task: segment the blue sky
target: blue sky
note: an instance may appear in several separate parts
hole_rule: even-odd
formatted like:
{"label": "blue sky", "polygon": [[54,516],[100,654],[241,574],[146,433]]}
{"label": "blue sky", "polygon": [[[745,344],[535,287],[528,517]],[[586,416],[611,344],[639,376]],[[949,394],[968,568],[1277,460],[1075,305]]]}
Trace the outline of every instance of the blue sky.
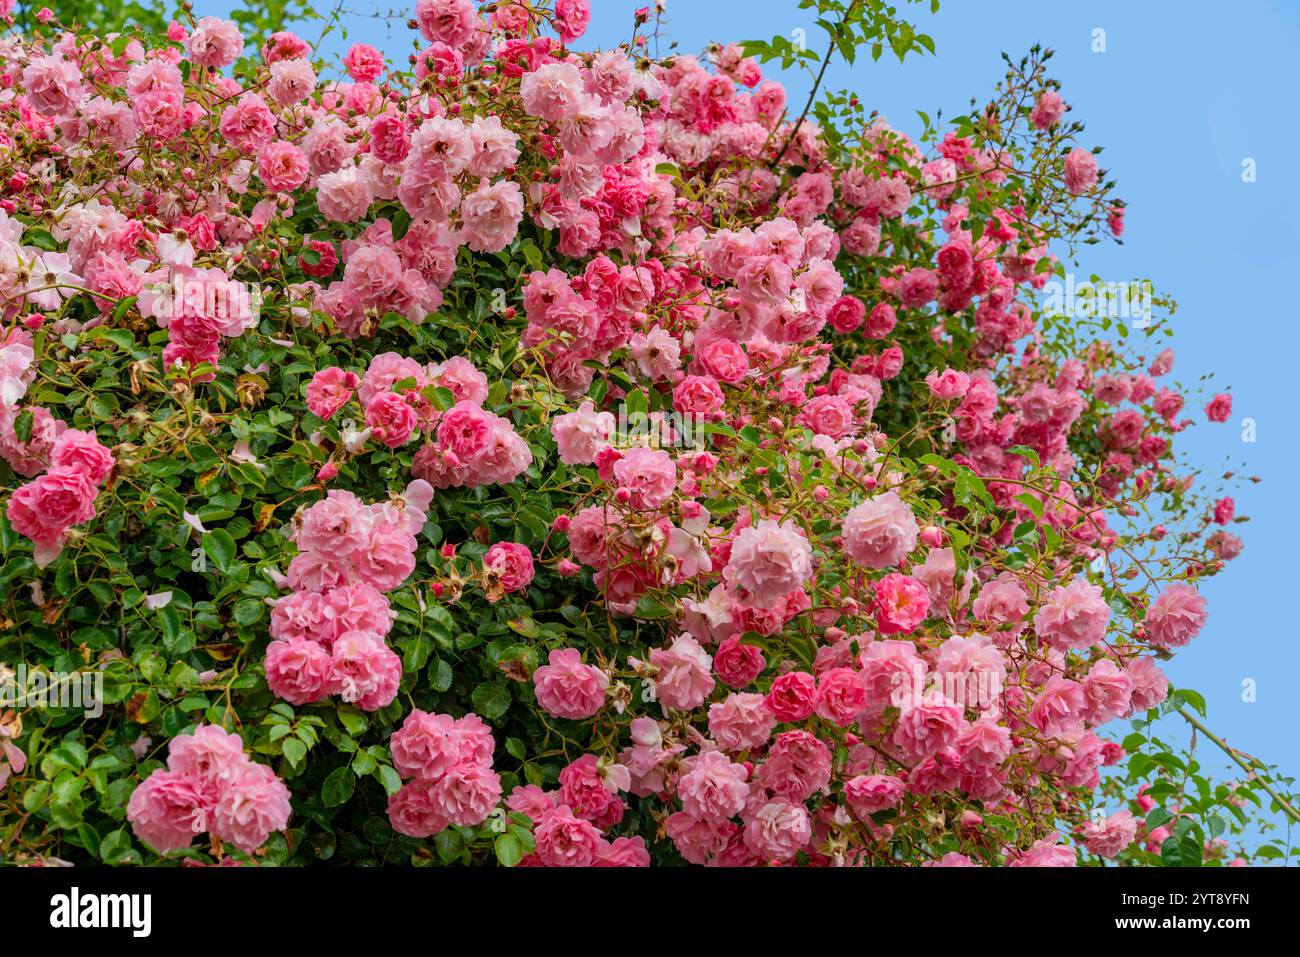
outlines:
{"label": "blue sky", "polygon": [[[1178,439],[1187,462],[1201,468],[1203,486],[1214,492],[1227,469],[1265,479],[1231,490],[1249,523],[1234,528],[1247,545],[1225,574],[1204,584],[1211,615],[1206,631],[1167,667],[1174,684],[1198,689],[1208,700],[1210,725],[1234,745],[1300,774],[1300,749],[1294,731],[1300,706],[1294,683],[1300,675],[1300,639],[1280,599],[1300,593],[1294,561],[1300,530],[1287,473],[1299,463],[1291,386],[1299,381],[1300,329],[1287,290],[1300,272],[1300,193],[1293,186],[1300,144],[1293,118],[1300,76],[1293,66],[1300,29],[1300,5],[1286,0],[1239,0],[1229,8],[1216,3],[1167,0],[1049,4],[1027,0],[945,0],[938,14],[901,2],[936,43],[936,56],[831,66],[827,86],[852,89],[902,131],[919,132],[916,110],[956,115],[975,97],[983,101],[1002,74],[1001,50],[1018,57],[1037,41],[1058,51],[1052,66],[1075,118],[1086,121],[1085,142],[1106,146],[1102,159],[1129,205],[1124,246],[1093,246],[1082,257],[1078,272],[1115,280],[1145,276],[1177,300],[1174,379],[1187,386],[1212,373],[1214,392],[1230,387],[1236,404],[1230,423],[1208,424],[1196,404],[1197,425]],[[820,32],[792,0],[667,0],[667,34],[689,53],[711,42],[764,38],[802,28],[818,46]],[[357,15],[403,7],[400,3],[349,0],[348,42],[368,41],[398,60],[412,41],[402,16],[391,24]],[[651,0],[594,0],[595,18],[586,44],[607,47],[629,37],[632,10]],[[810,78],[796,72],[784,77],[796,104],[807,94]],[[224,13],[232,5],[199,1],[198,13]],[[1254,419],[1257,441],[1243,442],[1241,421]],[[1202,760],[1211,768],[1222,764],[1212,747],[1202,744]],[[1242,701],[1242,682],[1256,682],[1256,701]],[[1242,182],[1243,160],[1254,160],[1256,180]],[[1093,52],[1094,30],[1105,30],[1105,52]],[[342,36],[333,36],[324,52],[346,49]],[[302,36],[315,40],[320,27],[309,26]]]}

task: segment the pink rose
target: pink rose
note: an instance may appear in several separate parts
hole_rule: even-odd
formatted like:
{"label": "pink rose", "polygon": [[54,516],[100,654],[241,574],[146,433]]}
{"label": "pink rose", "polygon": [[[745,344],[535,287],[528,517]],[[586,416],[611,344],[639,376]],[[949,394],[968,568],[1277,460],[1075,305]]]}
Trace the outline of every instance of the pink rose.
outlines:
{"label": "pink rose", "polygon": [[1205,407],[1206,416],[1210,421],[1221,423],[1228,420],[1232,412],[1232,395],[1224,393],[1215,395]]}
{"label": "pink rose", "polygon": [[891,775],[858,775],[845,782],[844,790],[846,802],[856,815],[860,818],[868,817],[872,814],[897,806],[905,791],[903,781]]}
{"label": "pink rose", "polygon": [[658,671],[654,684],[657,700],[666,708],[688,711],[697,707],[705,701],[715,685],[711,672],[712,660],[693,637],[681,635],[667,648],[655,649],[650,652],[649,661]]}
{"label": "pink rose", "polygon": [[1150,606],[1146,614],[1145,625],[1148,640],[1153,644],[1163,648],[1182,647],[1189,643],[1200,631],[1207,620],[1206,601],[1192,586],[1181,584],[1174,584],[1167,587]]}
{"label": "pink rose", "polygon": [[206,830],[207,820],[201,795],[194,782],[185,775],[174,771],[157,769],[133,791],[127,805],[127,818],[139,838],[160,853],[190,846],[195,835]]}
{"label": "pink rose", "polygon": [[913,631],[927,616],[930,604],[929,594],[924,584],[912,577],[898,573],[890,573],[876,583],[876,593],[873,606],[878,630],[881,634],[907,633]]}
{"label": "pink rose", "polygon": [[551,716],[578,720],[591,717],[597,713],[604,704],[609,678],[603,671],[581,662],[578,650],[570,649],[552,650],[548,657],[548,664],[535,669],[533,680],[539,706]]}
{"label": "pink rose", "polygon": [[114,460],[112,452],[101,444],[94,433],[68,428],[61,433],[55,443],[51,456],[51,465],[56,468],[68,468],[83,472],[92,483],[100,485],[113,468]]}
{"label": "pink rose", "polygon": [[534,577],[534,567],[532,555],[528,547],[518,543],[496,543],[489,548],[483,559],[484,568],[507,594],[527,587]]}
{"label": "pink rose", "polygon": [[340,410],[349,401],[361,382],[355,374],[336,367],[330,367],[316,372],[307,388],[306,399],[309,410],[320,419],[327,420]]}
{"label": "pink rose", "polygon": [[1066,585],[1055,588],[1034,617],[1034,626],[1040,637],[1058,650],[1065,651],[1090,647],[1103,640],[1110,617],[1110,609],[1104,599],[1101,588],[1079,577]]}
{"label": "pink rose", "polygon": [[268,685],[273,693],[292,704],[299,705],[318,701],[326,697],[326,688],[332,669],[332,657],[327,649],[318,642],[304,637],[296,636],[287,640],[273,640],[267,648],[264,664]]}
{"label": "pink rose", "polygon": [[388,392],[374,398],[366,407],[365,422],[370,427],[372,436],[390,448],[397,448],[411,439],[417,424],[417,415],[415,410],[403,395],[393,392]]}
{"label": "pink rose", "polygon": [[210,829],[213,835],[249,853],[260,847],[273,832],[282,831],[287,825],[291,814],[290,792],[273,770],[265,765],[250,762],[237,780],[225,790],[214,811]]}
{"label": "pink rose", "polygon": [[1075,195],[1083,195],[1093,190],[1098,180],[1098,169],[1095,157],[1089,152],[1080,148],[1075,148],[1066,157],[1064,164],[1064,176],[1067,189]]}
{"label": "pink rose", "polygon": [[671,496],[676,487],[677,479],[676,465],[666,451],[637,446],[628,450],[626,454],[614,464],[613,472],[620,488],[627,488],[630,493],[630,504],[634,509],[645,510],[658,508]]}
{"label": "pink rose", "polygon": [[792,520],[781,523],[764,518],[757,523],[741,530],[732,542],[729,559],[723,573],[727,582],[744,590],[744,601],[760,608],[770,607],[799,587],[812,576],[812,550],[804,534]]}
{"label": "pink rose", "polygon": [[850,510],[843,523],[844,550],[856,563],[869,568],[883,568],[900,564],[916,545],[920,530],[911,508],[894,492],[890,491],[862,503]]}
{"label": "pink rose", "polygon": [[779,721],[791,723],[801,721],[812,713],[815,707],[817,698],[816,679],[809,673],[793,670],[774,679],[765,701],[766,707]]}

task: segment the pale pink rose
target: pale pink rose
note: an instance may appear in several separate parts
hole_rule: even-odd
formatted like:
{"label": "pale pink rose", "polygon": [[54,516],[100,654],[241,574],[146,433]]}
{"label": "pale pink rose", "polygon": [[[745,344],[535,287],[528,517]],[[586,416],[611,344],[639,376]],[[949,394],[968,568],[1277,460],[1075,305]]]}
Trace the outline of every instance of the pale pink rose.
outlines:
{"label": "pale pink rose", "polygon": [[666,822],[666,832],[684,859],[693,864],[702,865],[715,859],[727,848],[729,843],[740,830],[732,821],[720,818],[698,818],[681,810],[669,816]]}
{"label": "pale pink rose", "polygon": [[258,155],[258,174],[269,190],[290,193],[299,188],[307,179],[310,171],[306,154],[295,144],[282,140],[277,140],[264,147]]}
{"label": "pale pink rose", "polygon": [[743,589],[745,602],[761,608],[771,607],[793,590],[800,588],[812,575],[812,551],[809,542],[794,521],[778,522],[764,518],[756,524],[741,530],[732,543],[729,559],[723,573],[728,584]]}
{"label": "pale pink rose", "polygon": [[310,411],[323,420],[327,420],[340,410],[351,398],[354,392],[361,383],[355,373],[348,372],[338,367],[330,367],[319,371],[314,375],[306,390],[306,402]]}
{"label": "pale pink rose", "polygon": [[1035,128],[1041,130],[1048,129],[1057,124],[1065,112],[1066,106],[1059,94],[1052,90],[1045,90],[1039,96],[1030,114],[1030,121]]}
{"label": "pale pink rose", "polygon": [[953,400],[963,397],[969,389],[970,383],[969,376],[965,373],[949,368],[940,373],[932,371],[925,377],[931,393],[935,398],[945,401]]}
{"label": "pale pink rose", "polygon": [[791,858],[811,840],[811,824],[806,810],[802,805],[777,801],[762,805],[748,820],[744,829],[744,841],[748,847],[765,860],[785,861]]}
{"label": "pale pink rose", "polygon": [[841,439],[854,433],[858,429],[852,402],[844,395],[822,395],[810,399],[800,411],[800,420],[816,434],[828,436],[833,439]]}
{"label": "pale pink rose", "polygon": [[716,379],[707,375],[687,375],[673,389],[673,408],[684,415],[700,417],[712,417],[723,408],[724,396]]}
{"label": "pale pink rose", "polygon": [[748,772],[744,766],[733,763],[720,752],[709,751],[684,759],[681,765],[681,775],[678,780],[677,794],[685,812],[699,818],[712,817],[731,818],[744,808],[749,793]]}
{"label": "pale pink rose", "polygon": [[712,660],[695,639],[685,634],[675,639],[668,648],[655,649],[650,652],[649,661],[657,670],[654,685],[657,700],[666,708],[687,711],[694,709],[704,702],[715,686],[711,671]]}
{"label": "pale pink rose", "polygon": [[522,79],[520,91],[524,108],[528,114],[550,122],[557,122],[576,113],[581,99],[584,95],[582,76],[576,67],[569,63],[551,63],[525,74]]}
{"label": "pale pink rose", "polygon": [[650,867],[650,857],[643,838],[638,837],[618,837],[598,851],[598,857],[592,866],[601,867]]}
{"label": "pale pink rose", "polygon": [[293,539],[301,551],[316,551],[326,555],[348,555],[364,547],[368,539],[373,521],[373,513],[354,493],[339,489],[332,489],[326,492],[326,497],[316,502],[302,513]]}
{"label": "pale pink rose", "polygon": [[882,634],[910,633],[926,618],[929,611],[930,597],[925,585],[913,577],[897,573],[890,573],[879,580],[876,584],[875,596],[872,608],[876,617],[877,630]]}
{"label": "pale pink rose", "polygon": [[391,519],[374,521],[364,546],[350,554],[357,578],[381,591],[390,591],[401,585],[411,574],[415,567],[415,553],[418,543],[403,520]]}
{"label": "pale pink rose", "polygon": [[58,116],[72,112],[85,95],[82,74],[76,64],[60,55],[32,56],[21,72],[21,81],[31,108],[48,116]]}
{"label": "pale pink rose", "polygon": [[244,39],[238,27],[234,22],[212,17],[201,17],[184,42],[191,61],[196,65],[221,69],[234,63],[243,51]]}
{"label": "pale pink rose", "polygon": [[894,492],[890,491],[862,503],[850,510],[843,523],[844,551],[857,563],[869,568],[883,568],[900,564],[916,545],[919,534],[919,527],[911,508]]}
{"label": "pale pink rose", "polygon": [[979,621],[1006,624],[1018,622],[1028,613],[1028,597],[1015,581],[1011,580],[996,579],[983,585],[978,595],[971,606],[974,617]]}
{"label": "pale pink rose", "polygon": [[578,651],[570,648],[550,651],[548,663],[534,670],[533,681],[539,706],[551,716],[578,720],[591,717],[597,713],[604,704],[609,677],[600,669],[582,663]]}
{"label": "pale pink rose", "polygon": [[249,763],[240,736],[213,725],[199,725],[192,734],[176,736],[169,745],[168,768],[192,781],[206,800],[212,802],[241,776]]}
{"label": "pale pink rose", "polygon": [[1010,730],[987,718],[982,718],[968,726],[955,743],[963,773],[974,775],[995,770],[1002,765],[1011,754],[1012,744]]}
{"label": "pale pink rose", "polygon": [[809,716],[816,706],[817,697],[816,680],[813,675],[803,671],[790,671],[775,678],[765,699],[765,706],[778,721],[790,723],[801,721]]}
{"label": "pale pink rose", "polygon": [[1098,170],[1096,160],[1092,153],[1076,147],[1066,157],[1064,164],[1064,174],[1067,190],[1076,195],[1082,195],[1092,191],[1098,181]]}
{"label": "pale pink rose", "polygon": [[483,823],[491,814],[499,802],[502,792],[500,777],[489,767],[480,763],[461,763],[451,768],[433,784],[430,790],[430,797],[434,806],[449,822],[458,826],[475,827]]}
{"label": "pale pink rose", "polygon": [[322,216],[327,220],[337,222],[354,222],[361,219],[366,215],[373,198],[370,184],[357,165],[349,165],[319,177],[316,182],[318,207]]}
{"label": "pale pink rose", "polygon": [[589,0],[556,0],[554,15],[554,27],[566,43],[571,43],[580,38],[585,34],[591,18],[591,8]]}
{"label": "pale pink rose", "polygon": [[1015,855],[1006,864],[1010,867],[1073,867],[1077,865],[1077,855],[1074,849],[1059,843],[1059,837],[1043,839],[1037,842],[1026,851]]}
{"label": "pale pink rose", "polygon": [[1054,674],[1035,699],[1029,713],[1029,723],[1050,737],[1069,737],[1082,732],[1084,715],[1087,708],[1087,701],[1083,687],[1076,682]]}
{"label": "pale pink rose", "polygon": [[352,45],[343,59],[343,65],[353,80],[360,82],[371,82],[378,78],[385,68],[385,61],[382,53],[374,47],[366,44],[359,43]]}
{"label": "pale pink rose", "polygon": [[646,333],[635,333],[628,342],[629,353],[643,375],[653,380],[664,379],[681,366],[681,345],[678,339],[657,324]]}
{"label": "pale pink rose", "polygon": [[438,445],[443,451],[453,453],[462,464],[484,453],[492,443],[493,423],[489,413],[471,402],[461,400],[443,414],[437,428]]}
{"label": "pale pink rose", "polygon": [[222,111],[218,126],[221,136],[245,154],[255,154],[275,140],[276,134],[276,119],[264,100],[255,93],[245,93]]}
{"label": "pale pink rose", "polygon": [[1126,717],[1131,713],[1145,711],[1156,707],[1166,699],[1168,691],[1168,678],[1151,657],[1145,657],[1126,663],[1126,672],[1132,680],[1132,691],[1130,701],[1130,710]]}
{"label": "pale pink rose", "polygon": [[1099,725],[1130,712],[1134,684],[1133,677],[1107,658],[1093,664],[1083,682],[1084,691],[1088,706],[1088,720],[1095,725]]}
{"label": "pale pink rose", "polygon": [[10,497],[7,514],[10,523],[16,531],[32,540],[37,547],[37,563],[44,565],[56,555],[69,528],[89,521],[95,517],[96,487],[81,469],[57,466],[18,488]]}
{"label": "pale pink rose", "polygon": [[752,693],[735,693],[728,696],[723,702],[710,705],[708,715],[709,734],[722,750],[736,752],[759,748],[769,740],[777,719],[766,706],[763,695]]}
{"label": "pale pink rose", "polygon": [[780,733],[771,745],[766,759],[757,772],[758,782],[775,795],[794,801],[804,801],[828,788],[831,772],[831,752],[823,742],[807,731],[792,730]]}
{"label": "pale pink rose", "polygon": [[428,378],[431,383],[451,391],[456,402],[467,402],[481,406],[488,398],[488,384],[485,375],[474,367],[472,363],[463,357],[457,356],[428,368]]}
{"label": "pale pink rose", "polygon": [[846,727],[854,722],[867,705],[867,690],[860,674],[852,669],[841,667],[827,670],[818,677],[817,686],[816,713],[840,727]]}
{"label": "pale pink rose", "polygon": [[524,208],[523,195],[518,185],[509,179],[490,184],[482,179],[477,189],[464,196],[461,205],[462,226],[458,238],[472,250],[482,253],[496,253],[506,248],[515,238]]}
{"label": "pale pink rose", "polygon": [[438,41],[454,48],[463,47],[471,41],[480,24],[476,6],[471,0],[416,0],[415,19],[422,34],[428,41]]}
{"label": "pale pink rose", "polygon": [[556,443],[560,460],[567,465],[591,465],[601,449],[607,447],[616,427],[615,419],[610,412],[597,412],[591,401],[583,402],[576,412],[562,414],[552,419],[551,432]]}
{"label": "pale pink rose", "polygon": [[1090,647],[1103,640],[1110,617],[1110,609],[1104,599],[1101,588],[1078,577],[1067,585],[1055,588],[1035,615],[1034,626],[1039,635],[1054,648],[1063,651]]}
{"label": "pale pink rose", "polygon": [[866,818],[873,814],[896,806],[904,795],[905,787],[900,779],[891,775],[858,775],[845,782],[844,791],[846,801],[855,814],[860,818]]}
{"label": "pale pink rose", "polygon": [[614,476],[620,487],[629,490],[631,507],[642,510],[654,509],[665,503],[676,488],[677,476],[676,466],[669,454],[663,450],[637,446],[628,451],[614,466]]}
{"label": "pale pink rose", "polygon": [[1206,601],[1193,587],[1183,584],[1172,584],[1165,589],[1149,607],[1145,620],[1147,639],[1153,644],[1163,648],[1182,647],[1189,643],[1200,631],[1207,620]]}
{"label": "pale pink rose", "polygon": [[517,134],[502,124],[500,116],[476,116],[470,124],[470,136],[473,149],[473,157],[468,166],[469,172],[477,177],[489,178],[500,175],[516,163],[520,154]]}
{"label": "pale pink rose", "polygon": [[296,58],[278,61],[270,66],[271,78],[267,86],[268,94],[282,107],[289,107],[301,102],[314,92],[316,81],[315,72],[310,61],[303,58]]}
{"label": "pale pink rose", "polygon": [[415,708],[389,740],[393,766],[403,777],[412,777],[429,782],[437,781],[452,768],[473,756],[462,753],[462,739],[456,728],[456,719],[449,715],[429,713]]}
{"label": "pale pink rose", "polygon": [[965,727],[961,707],[949,701],[925,701],[913,707],[904,707],[900,713],[893,737],[894,743],[915,761],[935,753],[955,746]]}
{"label": "pale pink rose", "polygon": [[336,638],[332,648],[333,663],[327,690],[332,695],[338,695],[346,703],[354,703],[363,710],[373,711],[388,705],[396,695],[402,674],[401,659],[380,639],[367,632],[347,632]]}
{"label": "pale pink rose", "polygon": [[1100,857],[1111,859],[1115,858],[1134,841],[1137,831],[1137,822],[1129,810],[1121,810],[1115,814],[1100,820],[1094,819],[1084,825],[1083,834],[1085,845],[1089,851]]}
{"label": "pale pink rose", "polygon": [[365,408],[365,422],[371,431],[371,436],[390,448],[397,448],[410,440],[417,426],[417,413],[404,396],[394,392],[388,392],[375,397]]}

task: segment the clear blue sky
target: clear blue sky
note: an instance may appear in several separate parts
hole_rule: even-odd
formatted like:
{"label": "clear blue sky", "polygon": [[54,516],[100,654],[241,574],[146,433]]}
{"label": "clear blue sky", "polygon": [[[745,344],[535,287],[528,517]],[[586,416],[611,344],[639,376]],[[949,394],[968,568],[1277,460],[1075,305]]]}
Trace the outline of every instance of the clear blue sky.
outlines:
{"label": "clear blue sky", "polygon": [[[1189,386],[1213,372],[1216,391],[1230,386],[1236,403],[1230,424],[1208,424],[1197,406],[1197,425],[1178,439],[1188,462],[1201,468],[1211,491],[1228,468],[1265,479],[1234,490],[1239,512],[1252,520],[1234,528],[1247,545],[1226,573],[1204,585],[1212,616],[1205,632],[1167,667],[1173,681],[1207,696],[1210,725],[1235,745],[1300,775],[1300,750],[1295,731],[1300,711],[1300,638],[1284,600],[1300,595],[1295,559],[1300,532],[1288,471],[1300,465],[1292,388],[1299,383],[1300,329],[1289,292],[1300,272],[1300,192],[1296,188],[1300,141],[1294,122],[1300,76],[1294,65],[1300,38],[1300,5],[1290,0],[1240,0],[1228,7],[1211,0],[1099,0],[1086,4],[1015,0],[944,0],[939,13],[901,2],[936,42],[937,56],[831,66],[827,86],[852,89],[900,129],[918,133],[917,109],[954,115],[988,96],[1002,73],[1001,50],[1018,57],[1037,41],[1058,51],[1052,66],[1075,117],[1086,121],[1085,141],[1106,146],[1102,159],[1129,205],[1124,246],[1093,246],[1082,258],[1079,272],[1116,280],[1145,276],[1177,300],[1174,378]],[[771,37],[803,28],[816,44],[821,33],[792,0],[667,0],[667,33],[686,52],[700,52],[709,42]],[[402,0],[349,0],[348,42],[368,41],[399,60],[411,49]],[[594,22],[586,44],[607,47],[629,37],[632,10],[652,0],[594,0]],[[783,77],[800,105],[810,78],[793,73]],[[1257,442],[1243,443],[1240,422],[1248,416],[1257,424]],[[231,3],[197,1],[197,13],[224,14]],[[1242,702],[1242,680],[1255,680],[1257,701]],[[1255,160],[1257,181],[1242,182],[1242,161]],[[1106,30],[1106,52],[1092,52],[1095,28]],[[357,14],[400,12],[392,25]],[[347,48],[338,34],[325,43],[326,53]],[[1202,745],[1202,760],[1218,767],[1217,752]],[[308,26],[301,34],[314,41],[320,26]]]}

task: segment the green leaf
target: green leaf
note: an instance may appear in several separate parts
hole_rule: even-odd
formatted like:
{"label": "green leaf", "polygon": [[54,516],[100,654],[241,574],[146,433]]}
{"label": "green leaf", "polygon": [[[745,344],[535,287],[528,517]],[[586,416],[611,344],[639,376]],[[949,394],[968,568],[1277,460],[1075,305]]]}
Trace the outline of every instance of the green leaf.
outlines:
{"label": "green leaf", "polygon": [[307,752],[307,747],[303,742],[296,738],[287,738],[283,743],[282,748],[282,752],[285,758],[289,761],[291,765],[297,767],[305,757]]}
{"label": "green leaf", "polygon": [[523,846],[518,837],[510,832],[506,832],[497,837],[494,846],[498,861],[506,867],[515,867],[523,857]]}
{"label": "green leaf", "polygon": [[326,807],[337,807],[347,802],[351,797],[355,789],[355,776],[347,766],[337,769],[327,776],[322,787],[322,800]]}
{"label": "green leaf", "polygon": [[219,570],[223,572],[228,571],[237,551],[237,546],[232,536],[223,529],[216,529],[203,535],[202,546],[205,552],[213,561]]}
{"label": "green leaf", "polygon": [[476,687],[471,695],[475,712],[484,718],[489,719],[499,718],[504,715],[510,704],[511,698],[509,690],[503,683],[491,682],[485,682]]}

